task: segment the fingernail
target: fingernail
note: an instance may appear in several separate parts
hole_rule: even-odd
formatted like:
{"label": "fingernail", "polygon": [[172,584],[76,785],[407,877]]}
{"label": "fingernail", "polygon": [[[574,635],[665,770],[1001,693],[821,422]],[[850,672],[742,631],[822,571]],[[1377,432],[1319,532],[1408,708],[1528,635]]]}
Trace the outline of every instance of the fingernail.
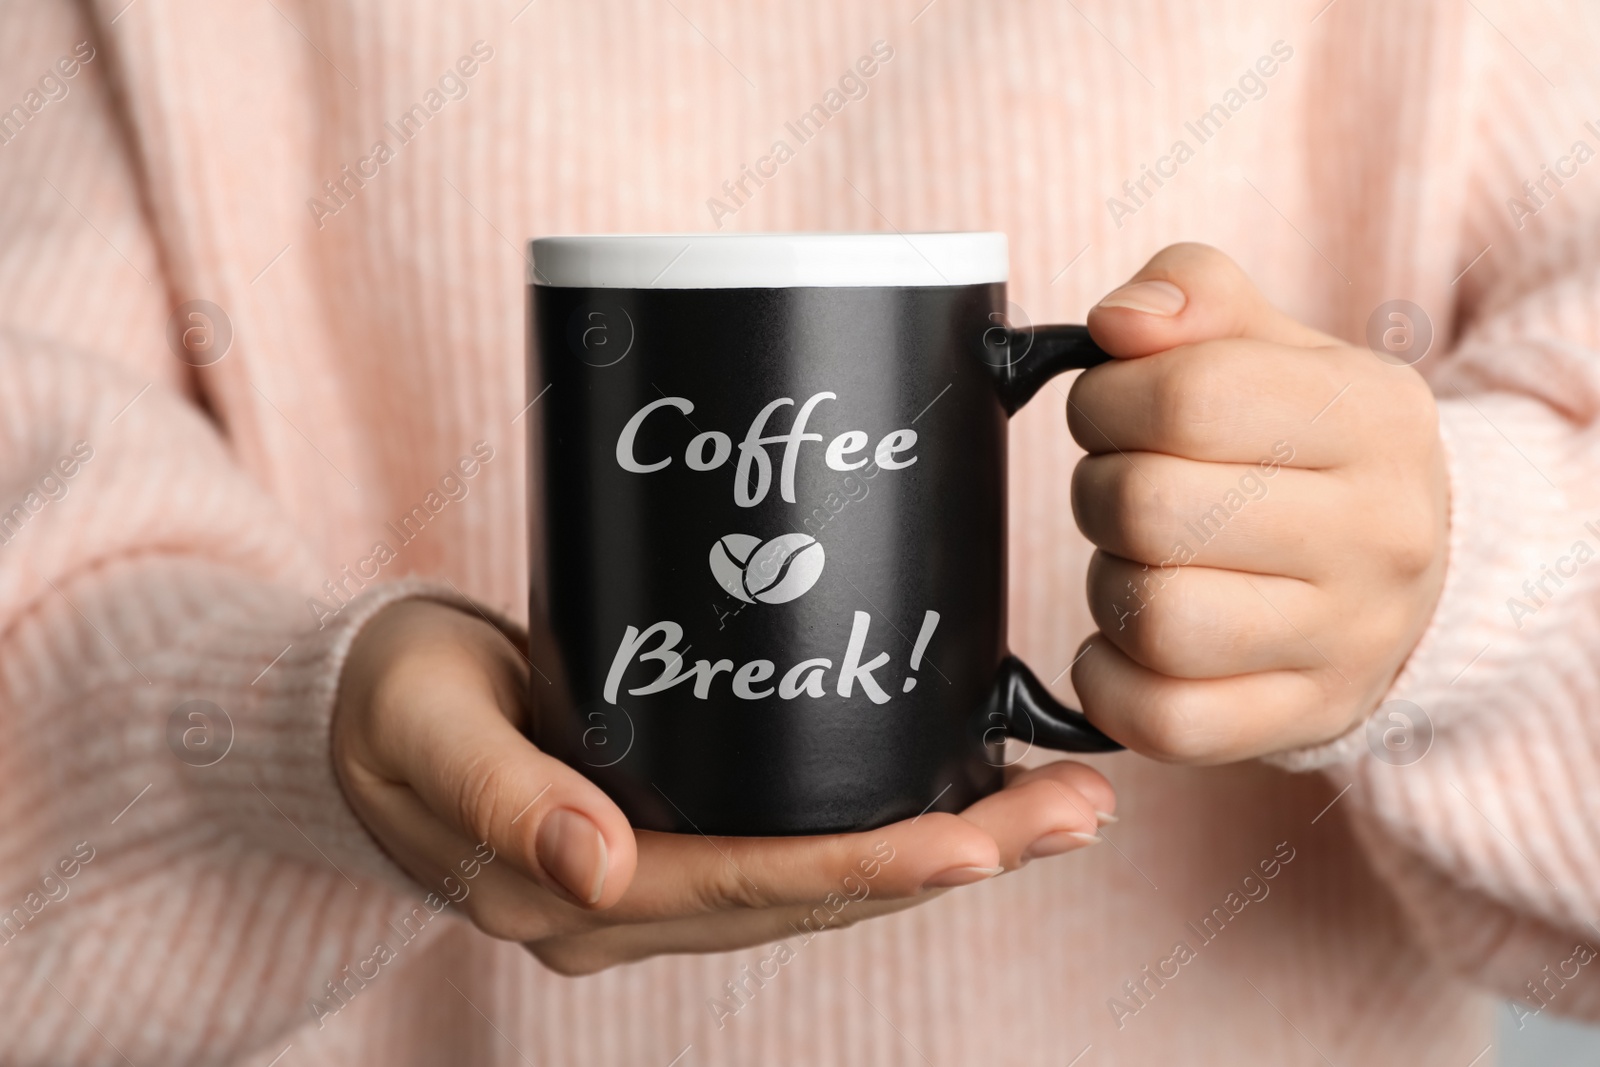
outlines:
{"label": "fingernail", "polygon": [[1161,316],[1172,316],[1177,314],[1186,306],[1186,294],[1177,286],[1167,281],[1151,280],[1131,283],[1113,291],[1101,300],[1097,306],[1102,308],[1118,307]]}
{"label": "fingernail", "polygon": [[1099,843],[1103,839],[1097,834],[1069,831],[1057,831],[1042,836],[1033,842],[1024,852],[1022,858],[1028,860],[1059,854],[1074,849]]}
{"label": "fingernail", "polygon": [[539,829],[536,844],[536,857],[543,870],[577,900],[590,905],[597,903],[602,896],[608,867],[608,853],[603,836],[591,821],[578,813],[564,809],[558,809],[545,817]]}
{"label": "fingernail", "polygon": [[1118,817],[1111,813],[1096,811],[1095,814],[1099,825],[1114,824],[1119,821]]}
{"label": "fingernail", "polygon": [[988,879],[1002,872],[1003,867],[988,867],[965,866],[947,869],[932,876],[923,883],[923,889],[958,887],[968,885]]}

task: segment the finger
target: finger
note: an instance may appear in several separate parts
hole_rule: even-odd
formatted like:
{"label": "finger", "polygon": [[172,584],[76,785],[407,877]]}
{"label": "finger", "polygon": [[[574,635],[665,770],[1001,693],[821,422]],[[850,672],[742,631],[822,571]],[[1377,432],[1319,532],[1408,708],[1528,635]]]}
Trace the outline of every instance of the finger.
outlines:
{"label": "finger", "polygon": [[877,896],[912,897],[933,882],[974,881],[993,875],[999,868],[999,850],[991,835],[958,815],[932,812],[865,833],[784,838],[745,838],[639,832],[638,837],[638,868],[632,889],[606,917],[620,921],[657,921],[713,912],[757,909],[814,903],[844,890],[852,879],[871,878]]}
{"label": "finger", "polygon": [[1311,531],[1324,530],[1349,506],[1344,481],[1326,473],[1283,468],[1275,461],[1250,465],[1197,462],[1160,453],[1138,452],[1083,457],[1073,471],[1071,501],[1078,527],[1093,544],[1111,555],[1162,569],[1192,565],[1308,579],[1321,577],[1331,562],[1344,567],[1344,560],[1331,559],[1325,540],[1312,540]]}
{"label": "finger", "polygon": [[816,936],[915,906],[949,890],[933,890],[919,896],[890,899],[868,897],[857,900],[842,898],[826,903],[699,916],[660,922],[605,927],[585,933],[555,936],[524,945],[546,966],[565,976],[586,976],[617,965],[666,954],[727,952],[758,945],[774,946],[766,953],[777,965],[786,962],[802,951]]}
{"label": "finger", "polygon": [[1098,551],[1092,556],[1087,578],[1089,610],[1104,637],[1135,662],[1155,672],[1177,678],[1206,679],[1261,671],[1315,669],[1326,663],[1315,642],[1323,637],[1307,624],[1299,626],[1292,620],[1316,618],[1321,594],[1317,588],[1299,580],[1194,566],[1153,568]]}
{"label": "finger", "polygon": [[1385,433],[1380,422],[1393,401],[1377,394],[1385,380],[1351,372],[1344,350],[1297,351],[1258,340],[1203,341],[1140,359],[1108,363],[1077,376],[1068,395],[1068,426],[1075,440],[1089,453],[1157,452],[1200,461],[1246,464],[1276,463],[1305,468],[1330,468],[1348,461],[1373,433]]}
{"label": "finger", "polygon": [[1252,758],[1288,747],[1310,744],[1329,736],[1330,723],[1322,721],[1326,702],[1316,680],[1305,672],[1276,671],[1205,680],[1178,679],[1159,674],[1133,661],[1099,633],[1090,639],[1094,654],[1082,656],[1073,670],[1073,682],[1086,714],[1097,727],[1133,751],[1169,763],[1218,764]]}
{"label": "finger", "polygon": [[1099,843],[1096,803],[1072,786],[1072,774],[1060,772],[1061,764],[1053,764],[1020,784],[1012,785],[969,806],[961,816],[987,831],[998,844],[1001,865],[1010,871],[1031,860]]}
{"label": "finger", "polygon": [[506,705],[517,697],[496,691],[494,676],[444,643],[437,654],[425,647],[411,653],[386,683],[405,689],[409,697],[382,702],[393,710],[371,740],[376,759],[392,779],[410,786],[425,805],[457,833],[472,841],[488,841],[507,863],[574,904],[604,909],[619,900],[633,875],[636,859],[634,835],[624,815],[598,787],[563,763],[539,751],[508,721]]}
{"label": "finger", "polygon": [[[467,841],[431,812],[407,786],[391,785],[374,799],[385,809],[378,825],[407,827],[403,865],[429,892],[456,902],[481,930],[501,939],[528,942],[602,934],[609,929],[657,927],[677,923],[680,933],[727,928],[721,936],[681,942],[697,951],[712,951],[715,944],[735,947],[772,939],[768,936],[746,942],[744,931],[778,929],[746,916],[774,915],[775,908],[753,906],[757,899],[736,900],[724,889],[713,899],[706,887],[673,896],[688,874],[683,863],[667,860],[684,878],[662,879],[649,845],[658,842],[685,850],[740,848],[744,854],[726,853],[729,870],[767,872],[773,863],[749,858],[763,843],[784,849],[798,839],[718,839],[668,834],[642,834],[643,861],[632,891],[613,907],[600,911],[576,905],[496,858],[472,867],[467,861],[483,856]],[[890,895],[908,905],[932,890],[906,893],[906,879],[881,877],[901,856],[888,836],[840,835],[836,845],[858,837],[860,860],[833,870],[831,879],[818,879],[805,889],[791,882],[788,892],[801,901],[785,903],[778,910],[799,915],[815,905],[837,908],[840,902]],[[672,937],[641,935],[636,954],[612,958],[612,962],[668,950]],[[969,827],[957,827],[958,816],[944,815],[941,819],[970,838],[981,836]],[[596,945],[633,944],[633,934],[600,939]],[[704,927],[684,926],[682,916],[704,918]],[[477,873],[470,883],[465,876],[469,869]],[[923,822],[939,822],[931,815]]]}
{"label": "finger", "polygon": [[[427,807],[409,786],[384,782],[364,790],[364,803],[377,810],[379,818],[366,821],[382,847],[425,891],[456,906],[487,934],[505,940],[524,941],[592,928],[597,917],[607,915],[570,902],[570,896],[551,891],[486,841],[471,842]],[[403,836],[394,829],[403,827]]]}
{"label": "finger", "polygon": [[412,776],[412,785],[430,809],[443,814],[456,830],[476,839],[490,842],[515,867],[571,903],[599,910],[613,905],[627,890],[636,866],[636,840],[625,816],[601,790],[568,766],[539,751],[512,729],[487,728],[475,737],[468,728],[458,727],[460,734],[450,745],[439,744],[433,761]]}
{"label": "finger", "polygon": [[1249,338],[1298,347],[1314,347],[1338,343],[1333,338],[1300,324],[1271,305],[1232,258],[1205,244],[1183,243],[1164,248],[1122,286],[1106,296],[1089,313],[1087,322],[1092,338],[1108,353],[1123,358],[1146,356],[1181,345],[1221,338]]}
{"label": "finger", "polygon": [[1048,776],[1075,790],[1091,802],[1098,822],[1114,821],[1117,801],[1114,790],[1109,780],[1101,773],[1088,765],[1074,761],[1062,760],[1031,767],[1022,767],[1014,764],[1007,768],[1006,781],[1007,787],[1024,784],[1035,779]]}
{"label": "finger", "polygon": [[[949,890],[932,888],[911,896],[885,895],[895,889],[876,878],[886,867],[857,869],[817,903],[728,912],[615,926],[553,936],[527,946],[544,964],[565,975],[587,974],[622,963],[667,953],[728,951],[752,945],[783,941],[796,952],[818,934],[908,908]],[[1087,846],[1100,812],[1109,817],[1115,808],[1115,795],[1105,777],[1081,763],[1060,761],[1038,767],[1013,770],[1006,791],[978,802],[961,814],[984,826],[1003,825],[1015,816],[1011,805],[997,802],[1021,786],[1040,795],[1016,794],[1009,798],[1047,816],[1030,820],[1046,836],[1066,828],[1084,838],[1046,840],[1047,854]],[[1072,812],[1064,824],[1050,813],[1059,814],[1063,806]],[[1006,866],[1018,866],[1023,860],[1014,854]],[[1008,832],[1009,837],[1020,839],[1029,835],[1025,832]],[[605,914],[605,919],[617,918],[617,908]]]}
{"label": "finger", "polygon": [[817,901],[776,907],[707,911],[697,906],[688,917],[661,919],[659,907],[640,908],[634,898],[602,911],[578,906],[507,865],[479,861],[476,878],[468,880],[462,866],[484,854],[448,828],[405,787],[395,787],[385,806],[431,845],[433,855],[462,857],[455,867],[403,863],[418,883],[436,897],[449,900],[484,932],[498,939],[521,942],[552,969],[564,974],[587,974],[618,964],[665,953],[725,951],[769,942],[794,932],[797,925],[811,931],[848,926],[869,917],[907,908],[949,890],[929,889],[917,894],[880,899],[874,895],[873,878],[883,865],[874,863],[846,874],[828,892],[818,892]]}

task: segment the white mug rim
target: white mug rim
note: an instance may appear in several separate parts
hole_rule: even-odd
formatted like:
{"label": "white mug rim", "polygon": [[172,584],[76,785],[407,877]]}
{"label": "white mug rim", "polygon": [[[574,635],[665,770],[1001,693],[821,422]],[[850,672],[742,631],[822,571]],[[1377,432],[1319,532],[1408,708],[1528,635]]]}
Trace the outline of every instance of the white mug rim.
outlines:
{"label": "white mug rim", "polygon": [[562,288],[691,289],[822,287],[940,287],[1008,282],[1008,245],[1005,233],[994,231],[853,233],[833,232],[711,234],[706,233],[570,235],[535,238],[528,243],[528,283]]}

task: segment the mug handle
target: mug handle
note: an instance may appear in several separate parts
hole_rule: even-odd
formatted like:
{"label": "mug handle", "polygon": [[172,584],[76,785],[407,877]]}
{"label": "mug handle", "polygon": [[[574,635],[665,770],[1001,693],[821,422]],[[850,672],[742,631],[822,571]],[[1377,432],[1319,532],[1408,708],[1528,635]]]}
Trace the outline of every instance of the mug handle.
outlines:
{"label": "mug handle", "polygon": [[[1090,723],[1082,712],[1059,703],[1021,660],[1009,654],[1002,660],[991,696],[988,721],[999,721],[1011,737],[1057,750],[1073,752],[1109,752],[1123,748]],[[1049,325],[1020,330],[995,326],[990,335],[1004,330],[1003,336],[985,336],[985,345],[1005,345],[1008,354],[1021,350],[1022,355],[1007,359],[1002,366],[989,365],[996,373],[1000,400],[1008,415],[1014,414],[1052,377],[1067,370],[1086,369],[1108,361],[1112,358],[1096,345],[1083,325]]]}
{"label": "mug handle", "polygon": [[[983,343],[993,351],[996,346],[1003,346],[1008,357],[1001,366],[990,365],[996,374],[1001,402],[1008,415],[1013,415],[1053,377],[1068,370],[1090,368],[1112,360],[1090,337],[1087,327],[1082,325],[1048,325],[1018,329],[1002,326],[993,327],[985,336]],[[1013,355],[1020,348],[1021,355]]]}

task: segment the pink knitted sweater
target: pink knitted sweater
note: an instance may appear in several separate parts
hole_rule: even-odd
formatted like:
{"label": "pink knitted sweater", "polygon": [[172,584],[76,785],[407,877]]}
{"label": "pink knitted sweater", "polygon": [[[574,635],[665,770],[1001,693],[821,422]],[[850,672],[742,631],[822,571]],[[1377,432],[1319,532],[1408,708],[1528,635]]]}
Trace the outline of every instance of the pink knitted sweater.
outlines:
{"label": "pink knitted sweater", "polygon": [[[0,8],[0,1061],[19,1064],[1240,1064],[1465,1065],[1489,1045],[1485,989],[1547,1012],[1599,1016],[1600,796],[1600,335],[1600,115],[1594,6],[1419,0],[1014,3],[457,0],[13,0]],[[1012,238],[1012,298],[1033,322],[1072,321],[1166,242],[1203,239],[1236,256],[1275,301],[1314,326],[1360,342],[1375,307],[1402,298],[1425,308],[1454,492],[1450,574],[1436,618],[1391,694],[1424,708],[1434,731],[1427,755],[1405,767],[1373,759],[1364,734],[1267,764],[1178,770],[1125,754],[1095,761],[1119,786],[1121,817],[1100,849],[1051,860],[887,919],[800,943],[780,968],[771,949],[651,961],[573,981],[433,908],[381,852],[344,804],[328,763],[329,708],[351,635],[382,605],[424,589],[522,617],[526,556],[522,241],[555,232],[714,229],[1002,229]],[[1047,390],[1013,421],[1012,645],[1049,679],[1089,631],[1060,390]],[[193,299],[226,313],[206,367],[174,358],[168,316]]]}

